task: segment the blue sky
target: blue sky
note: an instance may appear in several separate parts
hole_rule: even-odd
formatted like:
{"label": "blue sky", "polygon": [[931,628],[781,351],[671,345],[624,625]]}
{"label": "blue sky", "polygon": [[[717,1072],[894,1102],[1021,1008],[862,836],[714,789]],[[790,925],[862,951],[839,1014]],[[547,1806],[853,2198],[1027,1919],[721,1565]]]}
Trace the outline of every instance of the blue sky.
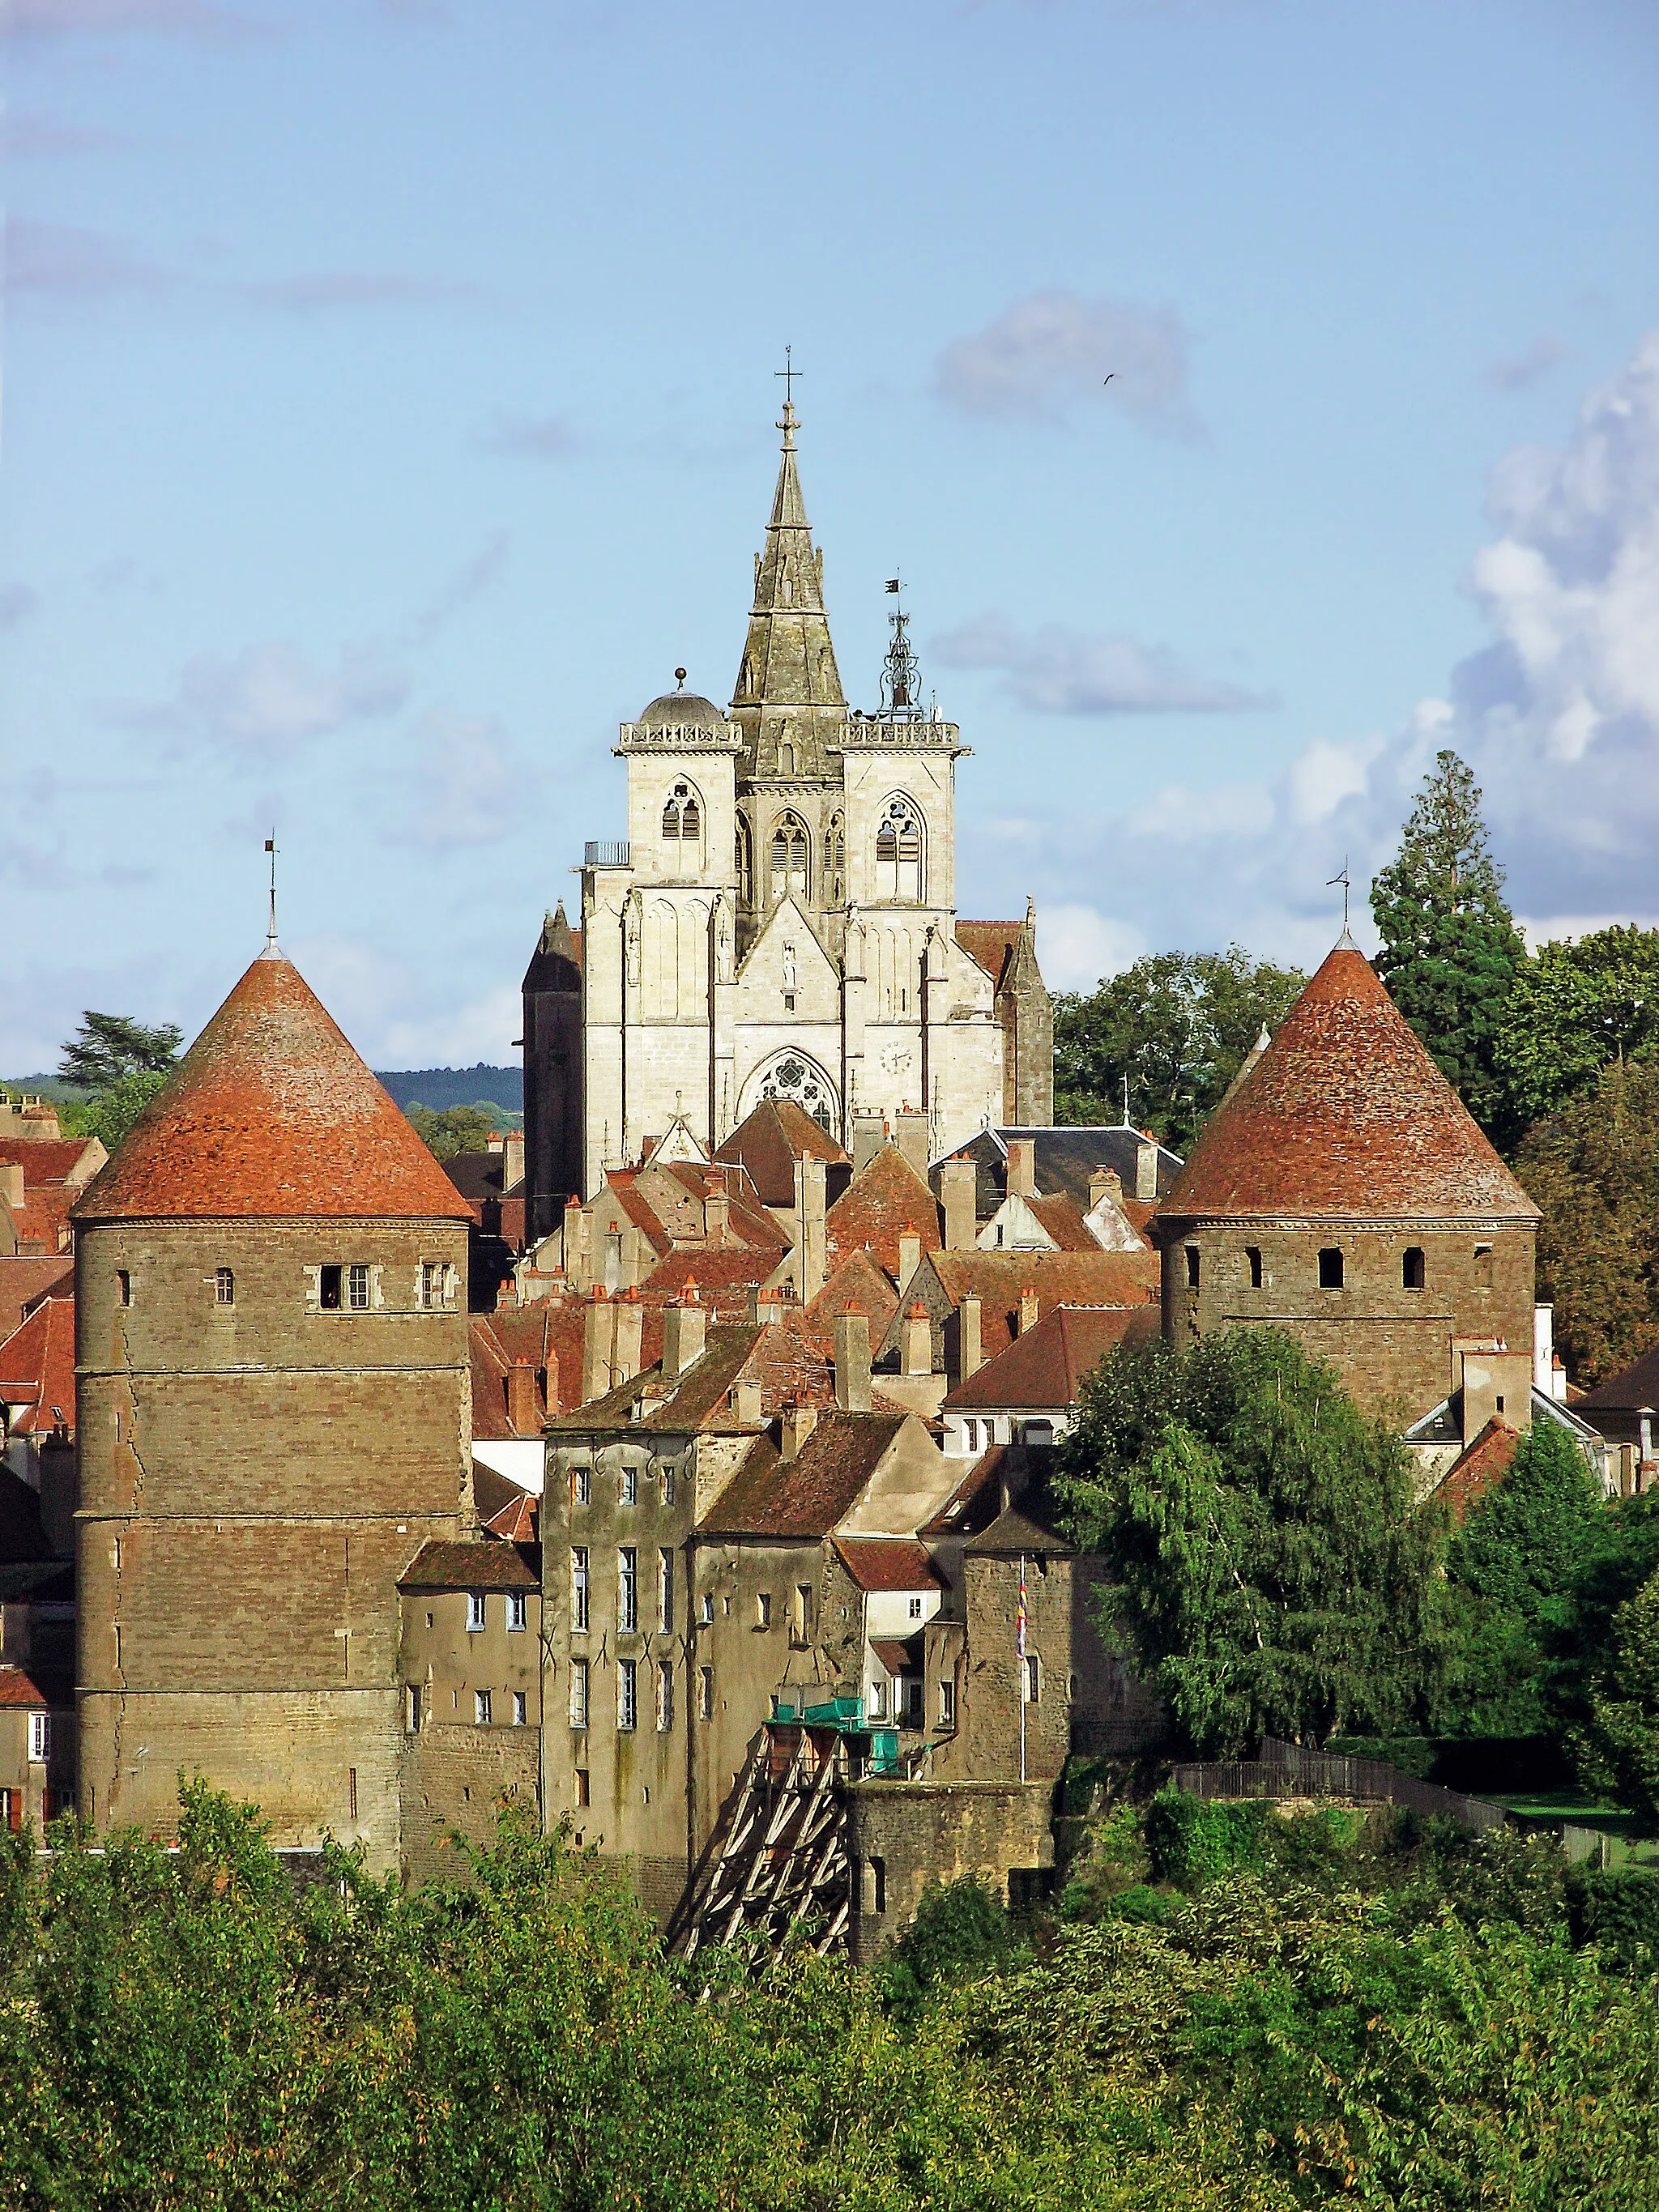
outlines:
{"label": "blue sky", "polygon": [[728,697],[773,475],[782,346],[801,368],[802,467],[848,691],[873,703],[892,567],[906,575],[925,679],[975,750],[960,773],[958,890],[964,913],[1015,913],[1035,895],[1050,980],[1076,986],[1146,949],[1225,944],[1312,959],[1334,933],[1328,875],[1382,860],[1434,747],[1452,743],[1477,767],[1517,908],[1539,930],[1659,914],[1650,866],[1659,783],[1659,13],[1617,0],[1092,0],[1092,4],[560,5],[557,0],[10,0],[4,49],[7,251],[0,473],[0,732],[7,764],[0,1070],[45,1066],[87,1004],[198,1025],[261,941],[264,835],[279,830],[284,944],[376,1065],[509,1059],[523,961],[584,840],[622,829],[614,726],[688,665],[694,686]]}

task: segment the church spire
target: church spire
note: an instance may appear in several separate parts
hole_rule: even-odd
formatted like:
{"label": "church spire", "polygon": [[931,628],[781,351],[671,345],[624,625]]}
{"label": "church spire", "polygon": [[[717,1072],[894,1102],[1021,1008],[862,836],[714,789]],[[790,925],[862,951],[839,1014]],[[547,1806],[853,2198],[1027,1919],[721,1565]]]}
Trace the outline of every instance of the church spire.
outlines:
{"label": "church spire", "polygon": [[787,394],[776,427],[783,433],[779,471],[763,550],[757,556],[754,593],[744,650],[732,704],[732,715],[744,730],[754,775],[820,777],[828,770],[824,749],[847,714],[823,603],[821,556],[812,543],[798,469],[795,434],[799,426],[793,403],[793,380],[799,374],[790,364],[783,373]]}

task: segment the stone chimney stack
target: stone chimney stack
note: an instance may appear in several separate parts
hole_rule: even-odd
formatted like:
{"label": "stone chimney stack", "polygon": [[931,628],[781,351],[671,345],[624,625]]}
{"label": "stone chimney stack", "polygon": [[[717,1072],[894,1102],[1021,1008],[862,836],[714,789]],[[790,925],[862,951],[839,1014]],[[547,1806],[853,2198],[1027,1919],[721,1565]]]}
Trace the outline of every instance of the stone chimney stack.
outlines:
{"label": "stone chimney stack", "polygon": [[613,1369],[617,1382],[630,1381],[639,1374],[641,1367],[643,1310],[636,1291],[630,1286],[613,1304]]}
{"label": "stone chimney stack", "polygon": [[1121,1207],[1123,1194],[1121,1179],[1115,1171],[1107,1167],[1097,1165],[1091,1173],[1089,1188],[1089,1211],[1092,1212],[1103,1200],[1109,1200],[1115,1206]]}
{"label": "stone chimney stack", "polygon": [[898,1286],[901,1291],[908,1285],[920,1264],[922,1247],[921,1236],[912,1224],[907,1223],[898,1239]]}
{"label": "stone chimney stack", "polygon": [[927,1115],[921,1113],[902,1110],[896,1118],[895,1139],[901,1155],[921,1178],[927,1181],[929,1169],[929,1130]]}
{"label": "stone chimney stack", "polygon": [[1155,1202],[1158,1196],[1158,1183],[1159,1148],[1156,1140],[1144,1132],[1137,1148],[1135,1197],[1138,1202]]}
{"label": "stone chimney stack", "polygon": [[932,1373],[932,1325],[927,1309],[918,1300],[908,1308],[901,1328],[901,1371],[907,1376],[924,1376]]}
{"label": "stone chimney stack", "polygon": [[612,1383],[611,1363],[614,1336],[614,1323],[611,1306],[603,1285],[594,1285],[584,1316],[582,1395],[584,1404],[607,1393]]}
{"label": "stone chimney stack", "polygon": [[749,1291],[749,1319],[751,1324],[771,1327],[776,1324],[781,1317],[781,1303],[778,1292],[761,1285],[753,1285]]}
{"label": "stone chimney stack", "polygon": [[973,1160],[959,1155],[943,1163],[939,1169],[940,1200],[945,1217],[945,1247],[951,1251],[971,1250],[975,1247],[978,1224],[976,1206],[977,1166]]}
{"label": "stone chimney stack", "polygon": [[852,1147],[853,1172],[854,1178],[866,1168],[879,1152],[886,1137],[886,1125],[879,1115],[855,1115],[853,1121]]}
{"label": "stone chimney stack", "polygon": [[835,1382],[837,1407],[845,1413],[868,1413],[871,1409],[871,1350],[869,1318],[850,1301],[836,1320]]}
{"label": "stone chimney stack", "polygon": [[781,1421],[781,1456],[786,1462],[795,1459],[818,1421],[818,1410],[817,1407],[795,1401],[785,1408]]}
{"label": "stone chimney stack", "polygon": [[963,1298],[957,1309],[960,1373],[956,1380],[964,1382],[975,1373],[983,1363],[981,1347],[981,1304],[977,1293],[969,1291]]}
{"label": "stone chimney stack", "polygon": [[796,1159],[795,1169],[799,1294],[803,1304],[810,1304],[824,1286],[827,1262],[826,1200],[826,1164],[822,1158],[808,1156]]}
{"label": "stone chimney stack", "polygon": [[1006,1185],[1008,1193],[1026,1199],[1035,1198],[1037,1194],[1036,1180],[1036,1142],[1030,1139],[1017,1139],[1008,1141],[1006,1158]]}
{"label": "stone chimney stack", "polygon": [[587,1218],[579,1199],[573,1195],[567,1200],[563,1213],[562,1258],[567,1277],[573,1289],[584,1293],[588,1286],[586,1242]]}
{"label": "stone chimney stack", "polygon": [[507,1193],[523,1181],[526,1170],[526,1144],[523,1132],[521,1128],[507,1130],[503,1141],[503,1194]]}
{"label": "stone chimney stack", "polygon": [[665,1306],[664,1316],[663,1374],[665,1381],[677,1382],[703,1353],[706,1341],[707,1311],[697,1301],[696,1282],[689,1279],[680,1297]]}
{"label": "stone chimney stack", "polygon": [[24,1169],[20,1162],[0,1162],[0,1199],[13,1211],[21,1210],[24,1205],[25,1193]]}
{"label": "stone chimney stack", "polygon": [[1034,1286],[1027,1285],[1023,1287],[1020,1293],[1019,1306],[1018,1334],[1023,1336],[1036,1325],[1040,1311],[1038,1295]]}
{"label": "stone chimney stack", "polygon": [[738,1422],[744,1426],[759,1425],[763,1418],[763,1390],[760,1379],[751,1376],[740,1376],[735,1384],[732,1395],[733,1414]]}
{"label": "stone chimney stack", "polygon": [[506,1380],[507,1410],[509,1424],[520,1437],[533,1436],[539,1427],[534,1366],[526,1360],[514,1360],[508,1367]]}
{"label": "stone chimney stack", "polygon": [[706,1186],[704,1205],[704,1240],[709,1246],[723,1246],[728,1242],[730,1200],[725,1182],[717,1170],[711,1170]]}

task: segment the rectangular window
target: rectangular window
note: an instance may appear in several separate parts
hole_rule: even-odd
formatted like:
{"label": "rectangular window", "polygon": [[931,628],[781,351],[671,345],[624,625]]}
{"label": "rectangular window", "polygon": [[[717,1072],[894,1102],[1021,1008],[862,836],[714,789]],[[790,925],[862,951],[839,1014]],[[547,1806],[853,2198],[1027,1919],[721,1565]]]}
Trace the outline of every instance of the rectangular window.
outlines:
{"label": "rectangular window", "polygon": [[1039,1704],[1041,1699],[1041,1663],[1038,1656],[1032,1652],[1025,1657],[1023,1668],[1023,1694],[1024,1702],[1032,1705]]}
{"label": "rectangular window", "polygon": [[701,1596],[699,1616],[701,1626],[711,1626],[714,1620],[714,1598],[712,1593],[705,1593]]}
{"label": "rectangular window", "polygon": [[904,1685],[905,1695],[905,1724],[913,1729],[922,1729],[925,1725],[925,1686],[919,1677],[906,1679]]}
{"label": "rectangular window", "polygon": [[523,1632],[527,1627],[527,1595],[520,1589],[507,1593],[506,1600],[506,1626],[508,1632]]}
{"label": "rectangular window", "polygon": [[1408,1248],[1404,1254],[1402,1262],[1402,1287],[1409,1291],[1422,1291],[1425,1282],[1425,1253],[1422,1248]]}
{"label": "rectangular window", "polygon": [[367,1264],[353,1264],[349,1267],[348,1281],[349,1308],[353,1310],[368,1310],[369,1304],[369,1268]]}
{"label": "rectangular window", "polygon": [[658,1604],[659,1631],[664,1633],[672,1633],[674,1623],[674,1561],[672,1549],[659,1548],[659,1554]]}
{"label": "rectangular window", "polygon": [[637,1662],[625,1657],[617,1662],[617,1729],[622,1731],[632,1731],[637,1727]]}
{"label": "rectangular window", "polygon": [[887,1684],[884,1678],[876,1678],[870,1685],[869,1700],[871,1718],[874,1720],[885,1719],[887,1709]]}
{"label": "rectangular window", "polygon": [[661,1471],[661,1489],[662,1501],[665,1505],[672,1505],[675,1501],[675,1472],[672,1464],[664,1462]]}
{"label": "rectangular window", "polygon": [[699,1669],[698,1699],[699,1719],[706,1722],[713,1719],[714,1696],[714,1668],[705,1666]]}
{"label": "rectangular window", "polygon": [[1318,1256],[1318,1280],[1321,1289],[1339,1289],[1344,1286],[1344,1255],[1340,1248],[1324,1248],[1320,1250]]}
{"label": "rectangular window", "polygon": [[913,1595],[908,1599],[908,1617],[912,1620],[922,1619],[923,1612],[923,1601],[921,1597]]}
{"label": "rectangular window", "polygon": [[232,1305],[234,1302],[234,1273],[228,1266],[221,1266],[215,1270],[215,1303],[222,1305]]}
{"label": "rectangular window", "polygon": [[418,1293],[419,1304],[423,1309],[433,1309],[443,1304],[443,1263],[423,1261],[420,1265]]}
{"label": "rectangular window", "polygon": [[28,1757],[31,1762],[43,1762],[50,1759],[52,1746],[52,1717],[47,1712],[35,1711],[30,1713],[28,1726]]}
{"label": "rectangular window", "polygon": [[515,1691],[512,1695],[512,1717],[514,1725],[521,1727],[527,1724],[527,1692]]}
{"label": "rectangular window", "polygon": [[468,1593],[467,1604],[467,1628],[470,1632],[482,1632],[486,1626],[486,1595],[484,1592],[475,1591]]}
{"label": "rectangular window", "polygon": [[939,1681],[939,1724],[944,1729],[955,1728],[955,1684],[953,1680],[946,1679]]}
{"label": "rectangular window", "polygon": [[572,1620],[573,1631],[585,1633],[590,1626],[590,1584],[588,1552],[586,1546],[571,1549]]}
{"label": "rectangular window", "polygon": [[591,1475],[588,1468],[582,1466],[571,1469],[571,1499],[574,1505],[586,1506],[591,1502]]}
{"label": "rectangular window", "polygon": [[1189,1244],[1184,1248],[1185,1256],[1187,1286],[1194,1291],[1200,1288],[1201,1262],[1200,1247]]}
{"label": "rectangular window", "polygon": [[634,1547],[623,1547],[618,1551],[617,1626],[621,1632],[635,1632],[638,1627],[637,1552]]}
{"label": "rectangular window", "polygon": [[626,1507],[632,1507],[637,1504],[638,1489],[638,1474],[636,1468],[628,1467],[623,1469],[620,1477],[620,1503]]}
{"label": "rectangular window", "polygon": [[410,1733],[419,1733],[422,1721],[422,1692],[419,1686],[411,1685],[407,1689],[406,1723]]}
{"label": "rectangular window", "polygon": [[810,1583],[795,1586],[792,1605],[792,1639],[798,1644],[804,1645],[810,1638],[813,1622],[813,1588]]}
{"label": "rectangular window", "polygon": [[673,1668],[672,1661],[661,1661],[658,1664],[656,1698],[656,1724],[658,1731],[665,1733],[672,1730],[673,1721]]}
{"label": "rectangular window", "polygon": [[492,1717],[492,1693],[488,1688],[475,1692],[474,1702],[475,1712],[475,1723],[480,1725],[490,1724]]}
{"label": "rectangular window", "polygon": [[577,1808],[586,1808],[590,1803],[590,1784],[589,1770],[577,1767],[574,1771],[574,1802]]}
{"label": "rectangular window", "polygon": [[129,1271],[123,1269],[117,1271],[117,1283],[118,1302],[122,1307],[131,1307],[133,1302],[131,1279]]}
{"label": "rectangular window", "polygon": [[358,1817],[357,1771],[354,1766],[348,1771],[348,1798],[349,1817],[355,1823]]}
{"label": "rectangular window", "polygon": [[319,1267],[319,1304],[323,1310],[338,1310],[342,1306],[343,1267],[336,1264],[325,1264]]}
{"label": "rectangular window", "polygon": [[758,1593],[757,1599],[757,1626],[762,1630],[769,1630],[771,1624],[771,1597],[769,1593]]}
{"label": "rectangular window", "polygon": [[571,1728],[585,1729],[588,1726],[589,1711],[589,1662],[585,1659],[575,1659],[571,1663],[568,1699],[568,1718]]}
{"label": "rectangular window", "polygon": [[1249,1286],[1253,1289],[1260,1290],[1263,1284],[1262,1257],[1260,1248],[1246,1248],[1245,1255],[1248,1267]]}

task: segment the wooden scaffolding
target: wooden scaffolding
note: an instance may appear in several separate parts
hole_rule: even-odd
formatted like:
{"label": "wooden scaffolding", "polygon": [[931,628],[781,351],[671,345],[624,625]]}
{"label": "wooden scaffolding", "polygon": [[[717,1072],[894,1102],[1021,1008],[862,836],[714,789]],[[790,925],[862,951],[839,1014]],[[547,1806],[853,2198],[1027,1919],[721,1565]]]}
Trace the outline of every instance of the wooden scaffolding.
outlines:
{"label": "wooden scaffolding", "polygon": [[750,1934],[774,1950],[804,1926],[819,1954],[846,1947],[851,1905],[848,1809],[844,1788],[848,1760],[844,1735],[836,1727],[771,1722],[764,1726],[736,1786],[731,1815],[700,1879],[678,1947],[688,1959],[706,1945],[732,1945]]}

